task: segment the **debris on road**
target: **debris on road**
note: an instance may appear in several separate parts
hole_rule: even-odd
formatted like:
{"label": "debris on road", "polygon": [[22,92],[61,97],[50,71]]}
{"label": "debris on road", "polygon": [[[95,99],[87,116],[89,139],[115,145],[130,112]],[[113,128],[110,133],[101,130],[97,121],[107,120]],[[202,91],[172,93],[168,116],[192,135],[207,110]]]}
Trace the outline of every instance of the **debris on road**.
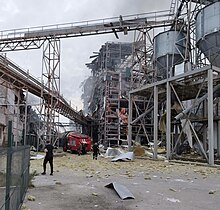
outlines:
{"label": "debris on road", "polygon": [[216,190],[211,190],[210,189],[209,194],[213,194],[216,193]]}
{"label": "debris on road", "polygon": [[135,199],[135,198],[131,192],[124,186],[116,182],[113,182],[109,184],[105,186],[105,187],[114,189],[122,200],[127,199]]}
{"label": "debris on road", "polygon": [[111,161],[126,160],[134,160],[134,153],[132,152],[125,152],[127,153],[123,153],[116,157],[111,160]]}
{"label": "debris on road", "polygon": [[30,195],[28,195],[27,199],[30,201],[35,201],[36,199],[34,196]]}

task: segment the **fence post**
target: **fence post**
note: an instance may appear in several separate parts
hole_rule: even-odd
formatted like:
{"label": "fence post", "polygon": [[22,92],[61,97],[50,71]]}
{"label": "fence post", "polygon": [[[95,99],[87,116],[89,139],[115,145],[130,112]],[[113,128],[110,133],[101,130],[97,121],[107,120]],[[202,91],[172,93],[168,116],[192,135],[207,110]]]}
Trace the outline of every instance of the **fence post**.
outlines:
{"label": "fence post", "polygon": [[12,154],[12,121],[9,121],[8,124],[8,140],[7,157],[7,161],[6,178],[6,188],[5,205],[5,210],[10,210],[10,195],[11,179],[11,170]]}
{"label": "fence post", "polygon": [[21,169],[22,167],[21,180],[20,195],[20,201],[18,202],[22,203],[25,190],[24,190],[26,186],[25,187],[24,180],[25,177],[23,176],[25,176],[24,171],[27,170],[23,167],[26,166],[25,162],[25,158],[26,146],[23,147],[25,147],[22,151],[22,164]]}

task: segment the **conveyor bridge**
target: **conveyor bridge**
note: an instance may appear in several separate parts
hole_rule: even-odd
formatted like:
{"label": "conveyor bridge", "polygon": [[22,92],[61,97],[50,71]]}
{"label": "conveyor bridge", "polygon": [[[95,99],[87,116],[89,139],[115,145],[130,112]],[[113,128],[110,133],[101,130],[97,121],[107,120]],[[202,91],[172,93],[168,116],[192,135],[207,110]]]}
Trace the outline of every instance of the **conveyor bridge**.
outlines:
{"label": "conveyor bridge", "polygon": [[14,86],[19,89],[28,89],[28,91],[36,96],[43,98],[46,102],[50,98],[51,98],[55,105],[56,104],[55,108],[57,112],[58,112],[62,115],[74,121],[79,124],[86,125],[88,122],[87,118],[80,114],[72,108],[62,96],[58,93],[54,93],[45,86],[39,81],[28,73],[19,67],[11,61],[3,56],[0,56],[0,78],[5,81],[10,83]]}

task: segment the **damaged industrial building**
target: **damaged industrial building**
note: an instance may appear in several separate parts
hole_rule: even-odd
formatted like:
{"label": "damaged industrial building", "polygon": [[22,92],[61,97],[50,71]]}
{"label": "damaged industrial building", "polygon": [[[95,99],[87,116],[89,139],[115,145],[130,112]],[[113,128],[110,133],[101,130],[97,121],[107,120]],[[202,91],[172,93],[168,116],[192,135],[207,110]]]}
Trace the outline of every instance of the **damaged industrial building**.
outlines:
{"label": "damaged industrial building", "polygon": [[166,25],[160,21],[152,21],[154,25],[138,30],[135,35],[135,41],[131,43],[105,43],[98,52],[91,56],[92,62],[86,65],[91,69],[92,75],[85,84],[82,98],[86,107],[94,120],[98,134],[97,138],[106,147],[120,145],[128,145],[130,149],[134,141],[146,146],[153,145],[154,158],[157,158],[157,147],[161,146],[166,148],[166,155],[168,159],[176,158],[204,160],[212,165],[218,158],[220,153],[219,126],[219,105],[218,100],[219,94],[218,79],[219,75],[218,52],[218,20],[217,22],[219,2],[195,1],[193,12],[188,16],[184,16],[188,2],[182,1],[179,6],[173,22]]}
{"label": "damaged industrial building", "polygon": [[[59,116],[62,115],[68,119],[77,131],[92,138],[94,142],[98,142],[106,150],[110,147],[122,147],[131,153],[134,145],[139,145],[151,153],[152,159],[158,159],[158,155],[162,155],[166,160],[187,160],[206,163],[210,166],[219,165],[220,149],[220,106],[219,102],[220,94],[220,50],[220,1],[214,0],[171,0],[170,10],[151,12],[143,14],[122,16],[100,20],[78,23],[54,25],[24,29],[2,31],[0,38],[0,52],[17,51],[31,49],[40,49],[43,45],[43,55],[42,80],[36,79],[28,72],[19,67],[2,54],[0,60],[0,152],[2,151],[4,162],[0,164],[1,174],[8,172],[5,148],[10,148],[14,151],[9,155],[10,161],[15,161],[12,156],[18,151],[13,149],[24,147],[24,153],[18,152],[20,163],[27,166],[29,146],[34,147],[38,152],[42,149],[48,139],[58,147],[62,147],[62,141],[67,137],[68,132],[63,133],[59,132],[59,127],[66,127],[59,122]],[[87,37],[111,33],[118,41],[113,42],[105,41],[90,57],[90,62],[85,65],[91,71],[91,75],[83,82],[83,92],[81,97],[84,106],[82,111],[75,110],[62,95],[60,89],[60,41],[64,39],[84,36]],[[39,98],[40,102],[36,105],[28,104],[29,93]],[[7,195],[6,202],[0,205],[13,209],[8,199],[10,192],[10,187],[3,192]],[[129,42],[120,41],[118,34],[125,36],[132,36],[133,41]],[[21,176],[21,172],[9,171],[12,175]],[[26,178],[21,181],[27,187],[27,173]]]}

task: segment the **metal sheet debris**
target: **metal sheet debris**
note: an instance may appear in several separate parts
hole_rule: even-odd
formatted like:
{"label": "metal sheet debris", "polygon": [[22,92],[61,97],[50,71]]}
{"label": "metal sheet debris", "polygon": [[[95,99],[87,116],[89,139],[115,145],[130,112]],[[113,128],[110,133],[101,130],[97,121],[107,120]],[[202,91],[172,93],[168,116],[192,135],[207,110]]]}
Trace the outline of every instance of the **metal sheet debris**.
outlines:
{"label": "metal sheet debris", "polygon": [[127,199],[135,199],[135,198],[131,192],[123,185],[120,184],[116,182],[113,182],[109,184],[105,186],[105,187],[109,188],[114,189],[122,200]]}
{"label": "metal sheet debris", "polygon": [[105,155],[107,157],[114,157],[119,155],[123,153],[123,152],[118,149],[119,148],[114,148],[108,147],[110,148],[107,148]]}
{"label": "metal sheet debris", "polygon": [[123,153],[112,159],[111,161],[126,160],[134,160],[134,153],[132,152],[125,152],[127,153]]}
{"label": "metal sheet debris", "polygon": [[30,158],[31,160],[38,159],[43,159],[44,157],[44,155],[37,154],[36,156],[31,156]]}

